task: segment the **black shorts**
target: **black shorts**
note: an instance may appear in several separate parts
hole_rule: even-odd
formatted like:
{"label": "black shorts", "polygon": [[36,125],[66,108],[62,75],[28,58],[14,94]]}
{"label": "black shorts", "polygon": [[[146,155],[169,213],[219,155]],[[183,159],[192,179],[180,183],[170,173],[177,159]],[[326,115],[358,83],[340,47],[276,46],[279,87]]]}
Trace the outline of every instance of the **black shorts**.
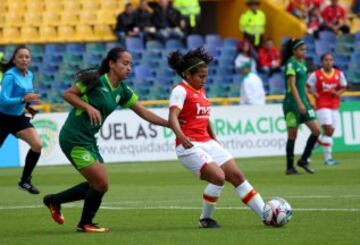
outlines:
{"label": "black shorts", "polygon": [[33,126],[30,122],[30,118],[26,116],[24,114],[17,116],[0,113],[0,147],[10,133],[14,135],[18,132],[24,129],[31,128],[33,128]]}

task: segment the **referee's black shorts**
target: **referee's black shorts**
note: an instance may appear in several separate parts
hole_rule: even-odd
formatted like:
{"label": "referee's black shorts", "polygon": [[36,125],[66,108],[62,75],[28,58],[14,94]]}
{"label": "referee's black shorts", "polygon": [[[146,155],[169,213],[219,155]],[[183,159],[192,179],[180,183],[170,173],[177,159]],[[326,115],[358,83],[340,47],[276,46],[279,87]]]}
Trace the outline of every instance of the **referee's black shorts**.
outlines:
{"label": "referee's black shorts", "polygon": [[14,135],[18,132],[24,129],[30,128],[34,127],[33,126],[30,121],[30,118],[26,116],[24,114],[17,116],[6,114],[0,112],[0,146],[2,145],[6,138],[10,133]]}

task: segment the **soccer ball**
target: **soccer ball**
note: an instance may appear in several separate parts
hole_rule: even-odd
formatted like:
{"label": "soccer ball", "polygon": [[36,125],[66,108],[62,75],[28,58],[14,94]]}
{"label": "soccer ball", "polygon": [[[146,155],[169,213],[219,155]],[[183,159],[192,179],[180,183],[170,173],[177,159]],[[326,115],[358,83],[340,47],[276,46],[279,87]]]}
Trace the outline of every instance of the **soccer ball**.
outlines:
{"label": "soccer ball", "polygon": [[263,215],[262,213],[264,223],[267,225],[278,227],[284,226],[286,224],[291,220],[292,216],[292,210],[290,205],[285,199],[278,197],[269,200],[265,205],[263,211]]}

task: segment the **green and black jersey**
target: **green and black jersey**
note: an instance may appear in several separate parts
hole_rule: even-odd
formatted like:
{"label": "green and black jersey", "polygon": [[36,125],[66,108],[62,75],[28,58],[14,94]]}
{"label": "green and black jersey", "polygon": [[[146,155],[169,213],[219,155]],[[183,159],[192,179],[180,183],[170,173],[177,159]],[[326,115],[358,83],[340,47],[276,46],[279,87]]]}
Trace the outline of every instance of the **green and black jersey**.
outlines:
{"label": "green and black jersey", "polygon": [[[308,99],[306,91],[307,73],[307,69],[305,61],[298,61],[292,56],[286,64],[285,69],[286,92],[283,104],[283,108],[286,122],[288,127],[297,127],[301,123],[315,119],[315,114]],[[297,103],[292,93],[291,88],[289,81],[289,77],[293,76],[295,77],[295,85],[298,92],[300,98],[307,111],[306,115],[301,115],[298,109]]]}
{"label": "green and black jersey", "polygon": [[88,114],[83,110],[74,107],[69,114],[65,123],[60,132],[60,145],[65,154],[72,163],[79,169],[90,164],[80,163],[75,159],[80,158],[80,162],[87,159],[92,163],[96,160],[102,160],[97,148],[95,134],[98,133],[106,118],[119,106],[123,108],[127,108],[135,105],[138,100],[137,95],[122,81],[118,87],[114,88],[108,78],[107,73],[99,78],[99,85],[92,90],[88,91],[86,86],[80,81],[76,82],[75,86],[80,90],[82,100],[90,104],[100,112],[102,121],[99,125],[92,125]]}

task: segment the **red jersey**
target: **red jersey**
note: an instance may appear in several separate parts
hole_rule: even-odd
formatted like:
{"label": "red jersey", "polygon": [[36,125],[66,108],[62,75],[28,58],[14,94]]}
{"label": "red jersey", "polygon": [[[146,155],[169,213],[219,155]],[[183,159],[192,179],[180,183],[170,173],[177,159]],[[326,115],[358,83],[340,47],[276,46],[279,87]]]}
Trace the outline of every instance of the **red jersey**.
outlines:
{"label": "red jersey", "polygon": [[318,95],[318,97],[315,102],[315,109],[327,108],[332,109],[338,109],[340,105],[340,97],[336,96],[337,97],[333,96],[333,93],[343,87],[342,76],[343,76],[341,71],[336,69],[334,69],[332,74],[331,76],[327,76],[321,69],[319,69],[315,71],[316,82],[315,83],[315,89]]}
{"label": "red jersey", "polygon": [[[209,119],[210,115],[210,102],[206,96],[205,89],[198,90],[198,91],[191,87],[190,85],[183,81],[176,85],[172,91],[170,98],[170,107],[177,107],[182,110],[179,115],[179,121],[183,123],[181,123],[181,129],[185,135],[191,139],[191,141],[204,142],[211,140],[211,138],[208,132]],[[176,145],[181,144],[180,140],[176,137]]]}
{"label": "red jersey", "polygon": [[272,67],[272,65],[273,61],[277,61],[280,60],[280,55],[279,51],[275,48],[273,48],[270,50],[269,51],[264,48],[260,48],[258,57],[259,61],[258,62],[260,67]]}
{"label": "red jersey", "polygon": [[329,23],[334,24],[338,23],[340,19],[345,19],[345,10],[342,6],[338,5],[334,6],[332,5],[330,5],[326,7],[325,8],[322,12],[322,16],[325,22]]}

